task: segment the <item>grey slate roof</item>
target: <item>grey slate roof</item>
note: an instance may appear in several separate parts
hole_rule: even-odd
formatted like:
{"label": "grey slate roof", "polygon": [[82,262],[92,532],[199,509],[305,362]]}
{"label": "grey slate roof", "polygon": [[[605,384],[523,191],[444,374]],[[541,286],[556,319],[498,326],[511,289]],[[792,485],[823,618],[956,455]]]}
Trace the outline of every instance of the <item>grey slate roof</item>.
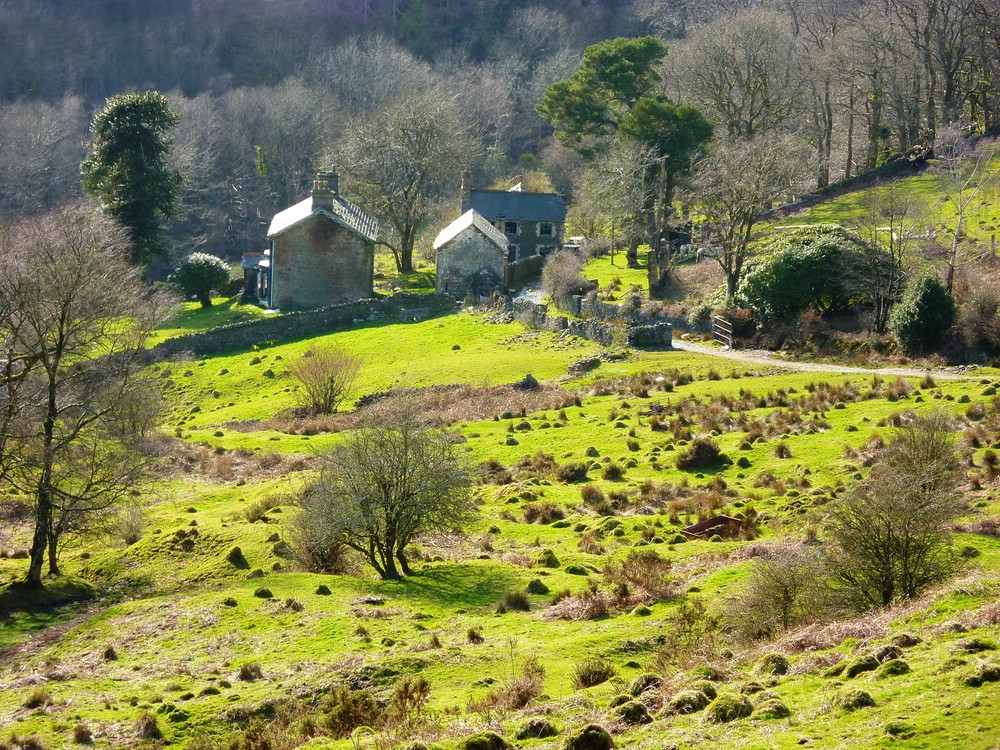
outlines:
{"label": "grey slate roof", "polygon": [[474,227],[499,247],[506,251],[507,245],[507,239],[505,234],[496,228],[484,217],[474,210],[470,209],[439,233],[432,246],[436,251],[455,238],[468,228]]}
{"label": "grey slate roof", "polygon": [[375,242],[378,232],[378,222],[356,206],[340,196],[334,196],[332,210],[319,206],[314,206],[314,198],[310,197],[274,215],[266,236],[272,238],[311,216],[315,214],[323,214],[369,240]]}
{"label": "grey slate roof", "polygon": [[537,221],[563,223],[566,217],[566,205],[563,196],[555,193],[535,193],[516,191],[471,190],[468,198],[462,200],[462,212],[473,209],[491,221],[502,219],[514,221]]}

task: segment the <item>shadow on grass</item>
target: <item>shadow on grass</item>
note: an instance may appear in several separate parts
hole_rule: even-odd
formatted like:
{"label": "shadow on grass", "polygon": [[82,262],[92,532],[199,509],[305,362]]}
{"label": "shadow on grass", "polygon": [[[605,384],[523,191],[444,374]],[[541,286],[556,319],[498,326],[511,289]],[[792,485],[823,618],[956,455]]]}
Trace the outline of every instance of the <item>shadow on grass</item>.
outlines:
{"label": "shadow on grass", "polygon": [[94,598],[98,593],[95,587],[80,579],[67,576],[50,580],[42,588],[30,586],[22,582],[14,582],[0,589],[0,619],[15,613],[46,613],[65,605],[84,601]]}
{"label": "shadow on grass", "polygon": [[234,296],[217,302],[210,307],[204,308],[199,305],[186,305],[186,309],[160,326],[160,329],[172,331],[192,332],[201,331],[228,324],[257,318],[263,314],[260,308],[253,305],[241,305],[236,302],[238,298]]}
{"label": "shadow on grass", "polygon": [[514,571],[506,570],[494,564],[482,563],[459,563],[432,567],[419,570],[415,574],[395,582],[381,582],[379,588],[397,598],[408,598],[448,608],[475,607],[492,607],[505,592],[523,587],[523,581]]}

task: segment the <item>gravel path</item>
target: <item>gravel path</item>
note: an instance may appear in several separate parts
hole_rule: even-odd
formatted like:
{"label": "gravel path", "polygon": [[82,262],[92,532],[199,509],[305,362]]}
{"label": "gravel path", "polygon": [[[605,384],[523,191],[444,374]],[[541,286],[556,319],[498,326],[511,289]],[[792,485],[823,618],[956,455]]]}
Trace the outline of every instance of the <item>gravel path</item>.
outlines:
{"label": "gravel path", "polygon": [[762,350],[730,350],[700,345],[674,338],[673,347],[678,350],[699,353],[744,363],[775,366],[793,371],[859,374],[873,374],[908,377],[921,377],[929,373],[936,378],[959,380],[974,377],[976,367],[943,369],[893,367],[889,368],[868,368],[831,364],[803,362],[776,357],[773,353]]}

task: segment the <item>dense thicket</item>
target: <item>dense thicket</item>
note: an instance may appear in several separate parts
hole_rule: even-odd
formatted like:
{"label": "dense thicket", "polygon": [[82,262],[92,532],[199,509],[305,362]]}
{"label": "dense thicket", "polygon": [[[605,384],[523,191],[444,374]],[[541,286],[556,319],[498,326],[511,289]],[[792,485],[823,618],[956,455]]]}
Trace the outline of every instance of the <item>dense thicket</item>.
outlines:
{"label": "dense thicket", "polygon": [[668,45],[654,96],[695,107],[716,122],[716,134],[739,136],[794,133],[808,141],[814,153],[813,183],[820,186],[877,166],[932,139],[945,123],[962,120],[978,133],[1000,124],[1000,21],[987,0],[777,0],[761,10],[726,0],[300,0],[278,3],[267,0],[172,1],[96,0],[83,4],[62,0],[0,0],[0,217],[40,213],[80,194],[79,169],[88,121],[107,97],[129,90],[160,90],[182,116],[171,159],[187,178],[168,238],[176,255],[196,249],[232,256],[262,244],[269,216],[302,196],[323,155],[332,153],[346,123],[375,116],[419,77],[454,103],[468,132],[477,140],[471,181],[482,186],[542,166],[559,191],[574,192],[581,170],[577,156],[558,144],[535,108],[550,83],[570,78],[588,45],[619,36],[654,36]]}

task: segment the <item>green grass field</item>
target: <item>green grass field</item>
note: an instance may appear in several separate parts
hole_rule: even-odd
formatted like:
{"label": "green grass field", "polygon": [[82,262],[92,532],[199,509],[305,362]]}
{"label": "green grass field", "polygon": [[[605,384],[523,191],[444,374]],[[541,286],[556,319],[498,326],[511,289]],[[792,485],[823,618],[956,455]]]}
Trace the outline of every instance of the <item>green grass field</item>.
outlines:
{"label": "green grass field", "polygon": [[[142,538],[127,547],[115,534],[75,539],[62,553],[66,589],[83,580],[102,594],[78,605],[5,613],[0,624],[0,747],[34,735],[45,748],[75,747],[86,728],[95,747],[390,748],[413,742],[458,750],[473,732],[492,730],[511,740],[528,717],[545,715],[561,734],[520,742],[526,748],[557,748],[572,729],[593,722],[610,729],[617,747],[754,748],[991,748],[1000,741],[995,719],[1000,683],[992,677],[1000,631],[1000,538],[960,531],[955,544],[973,549],[957,577],[894,609],[804,628],[771,643],[744,645],[690,613],[703,604],[710,618],[721,614],[757,559],[811,533],[821,534],[825,509],[868,472],[870,445],[916,414],[942,409],[954,417],[970,523],[1000,517],[1000,493],[989,455],[1000,447],[1000,378],[986,370],[958,380],[790,372],[678,351],[621,351],[581,377],[566,374],[573,363],[602,353],[596,345],[462,313],[418,322],[371,325],[268,348],[150,366],[169,396],[162,465],[140,497],[146,507]],[[451,400],[426,407],[452,416],[461,451],[482,469],[477,491],[482,515],[467,533],[423,536],[410,551],[414,575],[397,582],[378,581],[363,566],[340,576],[304,572],[294,558],[296,494],[314,475],[316,454],[343,439],[338,427],[291,429],[296,385],[286,366],[310,348],[333,344],[362,359],[362,371],[351,398],[392,389],[465,385]],[[337,729],[336,688],[348,686],[388,704],[406,677],[428,682],[428,701],[391,725],[356,731]],[[659,596],[627,597],[609,567],[637,551],[657,553],[671,569]],[[707,709],[671,710],[671,702],[689,692],[744,695],[758,713],[729,723],[712,723]],[[756,539],[682,541],[681,527],[719,512],[756,519]],[[905,671],[869,670],[850,678],[837,669],[905,635]],[[160,333],[164,337],[240,319],[247,312],[226,302],[205,311],[189,308]],[[520,709],[500,706],[490,694],[509,686],[533,658],[545,669],[537,694]],[[27,562],[10,554],[28,544],[24,519],[0,537],[0,583],[23,577]],[[630,724],[615,709],[636,678],[651,671],[663,684],[641,695],[652,721]],[[731,461],[682,472],[676,459],[700,436],[713,439]],[[588,688],[573,684],[579,665],[593,656],[609,661],[614,675]],[[783,653],[791,664],[786,674],[763,673],[757,663],[771,650]],[[531,396],[504,387],[530,372],[547,386]],[[876,705],[849,710],[841,704],[855,690],[864,690]],[[528,611],[497,607],[507,594],[527,592]],[[560,469],[579,463],[585,475],[561,480]],[[159,738],[141,738],[141,723],[155,726]],[[766,714],[779,700],[788,715]]]}

